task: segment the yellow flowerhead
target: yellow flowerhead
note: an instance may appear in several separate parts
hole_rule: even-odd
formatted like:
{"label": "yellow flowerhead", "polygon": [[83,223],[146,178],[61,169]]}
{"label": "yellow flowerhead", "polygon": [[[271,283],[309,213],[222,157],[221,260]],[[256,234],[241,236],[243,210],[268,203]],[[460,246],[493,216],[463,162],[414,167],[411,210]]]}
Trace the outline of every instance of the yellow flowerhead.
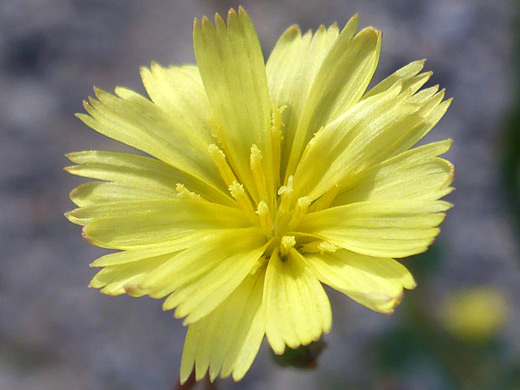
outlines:
{"label": "yellow flowerhead", "polygon": [[511,311],[508,307],[509,305],[504,295],[497,288],[480,286],[480,287],[459,290],[451,293],[440,302],[438,316],[442,326],[452,335],[461,339],[475,342],[478,341],[485,341],[497,336],[507,319],[508,315]]}
{"label": "yellow flowerhead", "polygon": [[66,215],[72,222],[82,225],[84,239],[97,246],[121,251],[98,258],[91,266],[102,267],[90,284],[107,294],[164,298],[164,310],[175,309],[175,316],[189,326],[181,366],[181,380],[186,381],[195,366],[197,380],[208,372],[212,380],[219,375],[240,380],[252,364],[264,335],[276,354],[313,342],[331,329],[331,307],[322,283],[340,291],[374,311],[390,314],[402,298],[403,288],[415,288],[413,277],[396,259],[424,252],[432,242],[450,204],[438,200],[451,191],[453,165],[437,156],[449,150],[450,140],[414,147],[442,117],[451,102],[435,87],[420,90],[432,73],[420,73],[424,61],[412,62],[366,92],[379,58],[381,33],[370,26],[356,34],[358,19],[355,15],[340,32],[336,24],[302,35],[295,25],[282,34],[266,64],[252,23],[243,9],[229,11],[227,23],[217,14],[214,25],[206,18],[195,20],[193,34],[197,66],[163,67],[154,63],[140,72],[150,99],[119,86],[113,95],[100,90],[84,106],[88,114],[77,115],[86,125],[107,136],[147,153],[150,157],[121,153],[94,151],[74,153],[68,156],[75,166],[67,168],[70,173],[99,180],[79,186],[70,195],[77,208]]}

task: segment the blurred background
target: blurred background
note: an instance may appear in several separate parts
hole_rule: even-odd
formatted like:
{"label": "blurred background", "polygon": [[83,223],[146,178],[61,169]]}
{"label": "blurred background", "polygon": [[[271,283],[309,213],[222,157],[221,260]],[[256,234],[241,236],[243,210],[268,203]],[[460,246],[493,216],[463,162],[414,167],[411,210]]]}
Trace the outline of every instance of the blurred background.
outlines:
{"label": "blurred background", "polygon": [[410,61],[427,57],[426,69],[435,71],[429,85],[440,84],[455,101],[428,141],[452,138],[455,144],[446,157],[456,165],[455,192],[447,198],[456,206],[449,212],[440,236],[428,253],[402,261],[415,275],[419,287],[407,294],[393,316],[379,315],[330,290],[335,323],[313,370],[287,367],[291,356],[274,361],[265,343],[246,378],[237,384],[229,380],[218,382],[218,389],[422,389],[520,389],[520,103],[518,54],[520,47],[519,4],[512,0],[289,0],[275,1],[71,0],[1,0],[0,11],[0,390],[125,389],[175,389],[185,331],[180,321],[161,311],[161,302],[148,298],[108,297],[86,287],[94,272],[87,264],[105,252],[82,241],[79,228],[66,221],[62,214],[73,207],[67,193],[84,180],[65,174],[66,152],[93,149],[121,151],[124,147],[93,132],[73,117],[94,86],[112,91],[117,84],[145,92],[139,80],[139,67],[155,60],[164,65],[194,62],[191,35],[193,17],[223,13],[241,3],[252,17],[267,57],[277,38],[290,24],[297,23],[304,30],[337,21],[341,26],[355,13],[360,12],[361,26],[372,25],[384,31],[382,54],[375,80],[379,80]]}

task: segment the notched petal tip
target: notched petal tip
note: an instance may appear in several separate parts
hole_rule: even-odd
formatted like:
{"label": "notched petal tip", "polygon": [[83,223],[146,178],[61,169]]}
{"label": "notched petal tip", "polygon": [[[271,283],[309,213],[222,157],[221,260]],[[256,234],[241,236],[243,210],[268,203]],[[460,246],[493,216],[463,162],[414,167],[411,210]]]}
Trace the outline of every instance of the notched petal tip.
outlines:
{"label": "notched petal tip", "polygon": [[[230,8],[227,14],[228,22],[229,24],[230,18],[237,19],[239,16],[235,10],[234,8]],[[244,13],[240,13],[241,17],[243,14]]]}
{"label": "notched petal tip", "polygon": [[[222,17],[219,13],[215,13],[214,19],[215,23],[215,28],[216,26],[217,31],[226,28],[226,23]],[[228,22],[229,24],[231,14],[228,11]]]}
{"label": "notched petal tip", "polygon": [[339,27],[337,22],[333,22],[328,28],[328,30],[334,30],[339,31]]}
{"label": "notched petal tip", "polygon": [[275,342],[269,339],[269,336],[267,336],[267,341],[268,339],[269,346],[273,352],[277,355],[283,355],[285,352],[286,348],[286,344],[283,342]]}
{"label": "notched petal tip", "polygon": [[135,94],[134,92],[127,88],[122,86],[116,86],[114,90],[115,95],[121,99],[125,100],[130,98],[131,96]]}
{"label": "notched petal tip", "polygon": [[198,29],[200,29],[201,25],[198,19],[196,18],[194,18],[193,23],[193,30]]}
{"label": "notched petal tip", "polygon": [[298,25],[294,24],[293,24],[285,30],[282,34],[280,38],[280,40],[284,40],[291,41],[295,39],[301,39],[301,31]]}
{"label": "notched petal tip", "polygon": [[151,73],[151,70],[153,66],[153,61],[152,63],[151,61],[150,66],[144,66],[144,65],[139,67],[139,72],[141,76],[142,79],[143,75],[143,74],[147,73],[145,74]]}
{"label": "notched petal tip", "polygon": [[179,379],[180,384],[183,385],[187,382],[190,377],[191,377],[193,369],[193,365],[192,365],[190,373],[186,375],[183,375],[181,371],[181,375]]}
{"label": "notched petal tip", "polygon": [[362,39],[366,40],[365,44],[368,45],[379,45],[382,38],[382,32],[371,26],[370,26],[361,30],[353,39]]}
{"label": "notched petal tip", "polygon": [[372,26],[368,26],[364,28],[357,34],[359,35],[363,33],[364,34],[370,34],[374,36],[378,36],[383,32]]}
{"label": "notched petal tip", "polygon": [[214,27],[210,20],[205,16],[202,17],[201,25],[202,31],[208,30],[209,29],[214,30]]}
{"label": "notched petal tip", "polygon": [[105,288],[100,289],[100,292],[105,295],[110,296],[118,296],[123,294],[124,292],[115,291],[111,291],[108,287],[107,285]]}
{"label": "notched petal tip", "polygon": [[93,88],[94,93],[99,100],[99,97],[105,94],[107,94],[107,92],[102,89],[95,86]]}
{"label": "notched petal tip", "polygon": [[[422,59],[416,60],[411,62],[409,65],[410,67],[412,64],[416,64],[419,65],[419,71],[418,69],[417,73],[421,71],[424,67],[426,60],[426,58],[424,58]],[[432,71],[431,73],[433,73]]]}
{"label": "notched petal tip", "polygon": [[325,25],[321,24],[317,30],[316,29],[316,33],[324,33],[327,29]]}
{"label": "notched petal tip", "polygon": [[74,210],[64,213],[65,218],[66,218],[72,223],[77,225],[84,226],[85,225],[81,219],[78,219],[74,212],[79,209],[74,209]]}
{"label": "notched petal tip", "polygon": [[[343,26],[342,32],[353,27],[353,30],[356,31],[359,25],[359,13],[355,13],[347,22],[344,27]],[[338,26],[337,22],[334,22],[332,26],[331,24],[331,27],[335,26],[337,27]]]}
{"label": "notched petal tip", "polygon": [[442,153],[440,154],[442,154],[446,152],[451,149],[451,148],[453,144],[453,139],[449,138],[443,141],[446,143],[446,148],[444,152]]}

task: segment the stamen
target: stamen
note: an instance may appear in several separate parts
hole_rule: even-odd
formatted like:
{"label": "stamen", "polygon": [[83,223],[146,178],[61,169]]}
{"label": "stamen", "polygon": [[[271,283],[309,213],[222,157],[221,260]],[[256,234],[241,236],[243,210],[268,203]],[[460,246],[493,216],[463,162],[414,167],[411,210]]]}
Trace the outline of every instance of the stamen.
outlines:
{"label": "stamen", "polygon": [[235,200],[240,209],[246,212],[247,215],[253,218],[256,223],[256,218],[254,210],[250,200],[245,191],[242,184],[241,184],[236,181],[234,181],[228,188],[232,196]]}
{"label": "stamen", "polygon": [[279,196],[281,196],[281,200],[279,208],[279,211],[286,213],[288,212],[293,192],[293,181],[294,179],[292,175],[288,178],[287,184],[279,188],[278,193]]}
{"label": "stamen", "polygon": [[321,241],[317,240],[319,241],[314,241],[304,245],[300,250],[301,252],[310,253],[318,253],[322,254],[327,253],[332,253],[336,251],[337,247],[329,242],[325,241]]}
{"label": "stamen", "polygon": [[278,195],[280,195],[281,199],[277,211],[276,216],[276,220],[274,225],[275,233],[285,232],[290,219],[290,206],[292,201],[293,187],[293,176],[291,175],[288,179],[287,185],[282,186],[278,191]]}
{"label": "stamen", "polygon": [[188,190],[183,184],[179,183],[176,184],[176,189],[178,197],[183,199],[198,200],[202,200],[201,196],[193,192]]}
{"label": "stamen", "polygon": [[269,194],[267,190],[266,179],[264,171],[262,164],[263,157],[261,152],[257,146],[254,143],[251,148],[250,163],[250,167],[253,177],[260,199],[264,201],[270,202]]}
{"label": "stamen", "polygon": [[214,144],[210,144],[208,148],[208,152],[214,161],[223,180],[229,186],[236,182],[236,178],[231,168],[227,162],[225,154]]}
{"label": "stamen", "polygon": [[296,240],[294,236],[284,236],[281,238],[280,247],[280,252],[282,256],[284,256],[288,255],[290,251],[296,244]]}
{"label": "stamen", "polygon": [[272,121],[270,131],[270,136],[271,148],[273,155],[273,172],[275,180],[275,188],[280,185],[280,171],[281,149],[282,134],[281,130],[282,124],[283,126],[282,119],[283,112],[287,106],[276,107],[275,105],[272,114]]}
{"label": "stamen", "polygon": [[311,198],[307,197],[300,197],[297,202],[290,221],[289,223],[288,230],[290,230],[294,229],[305,215],[307,212],[311,203]]}
{"label": "stamen", "polygon": [[258,216],[259,223],[260,225],[264,230],[268,236],[268,237],[272,235],[272,227],[273,229],[272,220],[272,216],[270,210],[268,206],[264,201],[260,201],[258,205],[256,213]]}

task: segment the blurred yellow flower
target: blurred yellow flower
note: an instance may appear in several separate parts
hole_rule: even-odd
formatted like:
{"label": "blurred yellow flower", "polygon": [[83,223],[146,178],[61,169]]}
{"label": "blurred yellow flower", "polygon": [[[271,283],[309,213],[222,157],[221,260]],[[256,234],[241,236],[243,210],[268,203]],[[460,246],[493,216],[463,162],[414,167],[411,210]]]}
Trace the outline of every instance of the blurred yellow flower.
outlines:
{"label": "blurred yellow flower", "polygon": [[403,288],[415,288],[414,277],[395,259],[423,252],[433,241],[450,203],[438,200],[451,191],[453,165],[438,156],[450,149],[450,139],[413,148],[441,118],[451,103],[436,86],[419,91],[432,73],[421,73],[423,60],[408,64],[366,92],[380,57],[381,33],[370,26],[357,33],[358,17],[354,16],[340,32],[336,24],[302,36],[297,26],[290,27],[278,41],[266,64],[253,25],[242,8],[229,11],[227,23],[217,14],[214,25],[206,18],[194,21],[193,38],[197,66],[163,67],[155,63],[140,71],[149,99],[119,86],[113,95],[99,89],[84,107],[88,114],[77,115],[84,123],[100,133],[145,152],[153,157],[111,152],[89,151],[67,155],[77,165],[67,168],[70,173],[99,180],[79,186],[70,195],[77,208],[66,215],[71,221],[83,226],[83,237],[93,245],[122,251],[98,258],[91,266],[103,268],[90,283],[104,293],[165,298],[163,309],[171,310],[189,326],[183,353],[180,379],[185,382],[195,366],[197,380],[209,371],[210,378],[231,376],[240,381],[253,362],[265,334],[275,354],[313,342],[330,330],[332,318],[330,303],[321,283],[340,291],[374,311],[390,314],[402,298]]}
{"label": "blurred yellow flower", "polygon": [[439,317],[443,326],[453,335],[462,339],[475,341],[480,340],[485,340],[496,335],[505,322],[507,317],[507,311],[508,304],[502,293],[496,289],[491,287],[478,287],[454,292],[449,295],[440,303],[439,310]]}

